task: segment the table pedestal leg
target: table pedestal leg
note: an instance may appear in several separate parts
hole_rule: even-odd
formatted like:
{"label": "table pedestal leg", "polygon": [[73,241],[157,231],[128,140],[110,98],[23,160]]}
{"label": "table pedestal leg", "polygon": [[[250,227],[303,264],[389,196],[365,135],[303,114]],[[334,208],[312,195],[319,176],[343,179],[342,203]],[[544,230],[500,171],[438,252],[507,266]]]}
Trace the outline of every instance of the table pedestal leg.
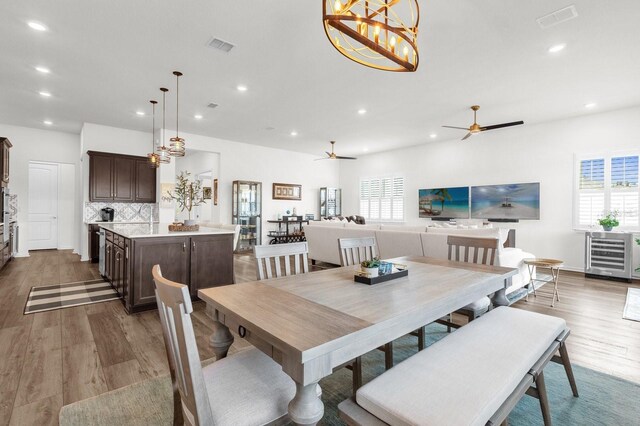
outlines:
{"label": "table pedestal leg", "polygon": [[318,391],[319,386],[316,382],[305,386],[296,383],[296,395],[290,402],[288,408],[289,418],[297,425],[316,425],[322,419],[324,412],[324,406],[320,398],[321,392]]}
{"label": "table pedestal leg", "polygon": [[505,282],[505,286],[499,290],[494,293],[492,300],[494,306],[507,306],[511,305],[509,300],[506,296],[506,288],[508,287],[509,283],[506,279]]}
{"label": "table pedestal leg", "polygon": [[234,343],[234,338],[227,326],[221,323],[217,320],[218,311],[215,311],[212,316],[213,322],[212,324],[214,331],[210,338],[210,344],[216,356],[216,361],[226,357],[230,346]]}

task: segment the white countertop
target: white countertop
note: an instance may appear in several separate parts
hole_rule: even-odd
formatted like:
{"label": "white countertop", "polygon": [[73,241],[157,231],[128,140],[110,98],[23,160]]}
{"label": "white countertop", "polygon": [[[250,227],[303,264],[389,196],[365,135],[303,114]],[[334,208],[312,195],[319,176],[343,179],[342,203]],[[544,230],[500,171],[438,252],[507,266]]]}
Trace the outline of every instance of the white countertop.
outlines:
{"label": "white countertop", "polygon": [[[104,224],[146,224],[150,223],[147,221],[85,221],[84,223],[89,225],[90,224],[95,224],[99,225]],[[159,222],[153,222],[156,224]]]}
{"label": "white countertop", "polygon": [[179,236],[209,235],[224,234],[234,234],[234,230],[227,230],[216,228],[207,228],[201,226],[198,231],[176,232],[169,231],[167,223],[157,223],[151,226],[147,223],[143,224],[132,224],[99,222],[100,227],[113,232],[126,238],[137,238],[156,237]]}

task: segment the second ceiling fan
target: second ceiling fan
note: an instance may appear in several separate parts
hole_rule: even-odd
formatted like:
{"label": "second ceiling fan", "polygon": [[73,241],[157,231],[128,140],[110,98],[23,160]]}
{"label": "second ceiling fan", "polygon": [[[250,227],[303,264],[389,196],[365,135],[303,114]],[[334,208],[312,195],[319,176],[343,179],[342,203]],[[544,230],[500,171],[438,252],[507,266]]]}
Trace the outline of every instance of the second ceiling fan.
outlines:
{"label": "second ceiling fan", "polygon": [[327,157],[321,158],[315,160],[325,160],[330,159],[334,160],[338,159],[347,160],[354,160],[358,159],[354,157],[339,156],[334,153],[334,149],[335,141],[330,141],[331,145],[331,152],[325,152],[327,155]]}
{"label": "second ceiling fan", "polygon": [[474,112],[474,121],[472,125],[468,128],[464,127],[446,126],[441,127],[465,130],[469,132],[462,138],[463,141],[467,139],[473,135],[484,131],[525,124],[524,121],[518,121],[486,126],[480,126],[477,122],[476,116],[477,112],[481,107],[477,105],[471,106],[471,108]]}

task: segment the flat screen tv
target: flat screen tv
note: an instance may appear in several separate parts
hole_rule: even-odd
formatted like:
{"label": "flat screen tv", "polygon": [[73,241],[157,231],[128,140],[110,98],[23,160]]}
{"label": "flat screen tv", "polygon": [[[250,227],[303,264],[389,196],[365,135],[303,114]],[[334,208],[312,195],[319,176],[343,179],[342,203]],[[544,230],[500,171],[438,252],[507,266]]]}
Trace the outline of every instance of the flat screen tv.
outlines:
{"label": "flat screen tv", "polygon": [[540,216],[540,183],[524,183],[522,184],[514,184],[479,186],[475,186],[471,187],[471,217],[475,219],[522,220],[539,220]]}
{"label": "flat screen tv", "polygon": [[452,187],[448,188],[419,189],[419,218],[455,219],[469,219],[469,187]]}

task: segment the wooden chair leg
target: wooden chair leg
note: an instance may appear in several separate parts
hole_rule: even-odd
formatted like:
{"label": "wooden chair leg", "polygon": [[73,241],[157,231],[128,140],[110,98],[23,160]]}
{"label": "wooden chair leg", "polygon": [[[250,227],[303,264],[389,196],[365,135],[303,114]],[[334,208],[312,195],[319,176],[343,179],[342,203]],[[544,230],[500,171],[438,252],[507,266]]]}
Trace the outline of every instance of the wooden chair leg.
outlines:
{"label": "wooden chair leg", "polygon": [[385,369],[388,370],[392,368],[394,363],[393,356],[393,342],[388,342],[390,343],[385,344],[384,348],[385,354]]}
{"label": "wooden chair leg", "polygon": [[357,391],[362,385],[362,361],[361,357],[356,357],[352,365],[352,371],[353,393],[354,398]]}
{"label": "wooden chair leg", "polygon": [[538,397],[540,403],[544,424],[546,426],[551,426],[552,424],[550,412],[549,405],[544,377],[544,373],[540,372],[535,380]]}
{"label": "wooden chair leg", "polygon": [[575,379],[565,343],[561,342],[559,350],[563,365],[569,381],[572,391],[574,398],[579,396]]}
{"label": "wooden chair leg", "polygon": [[174,377],[174,374],[172,374],[173,390],[173,426],[181,426],[185,424],[183,417],[181,398],[178,387],[177,382]]}
{"label": "wooden chair leg", "polygon": [[422,326],[417,330],[418,334],[418,350],[421,351],[426,348],[426,326]]}
{"label": "wooden chair leg", "polygon": [[509,423],[508,418],[509,417],[505,418],[501,424],[501,426],[509,426]]}

